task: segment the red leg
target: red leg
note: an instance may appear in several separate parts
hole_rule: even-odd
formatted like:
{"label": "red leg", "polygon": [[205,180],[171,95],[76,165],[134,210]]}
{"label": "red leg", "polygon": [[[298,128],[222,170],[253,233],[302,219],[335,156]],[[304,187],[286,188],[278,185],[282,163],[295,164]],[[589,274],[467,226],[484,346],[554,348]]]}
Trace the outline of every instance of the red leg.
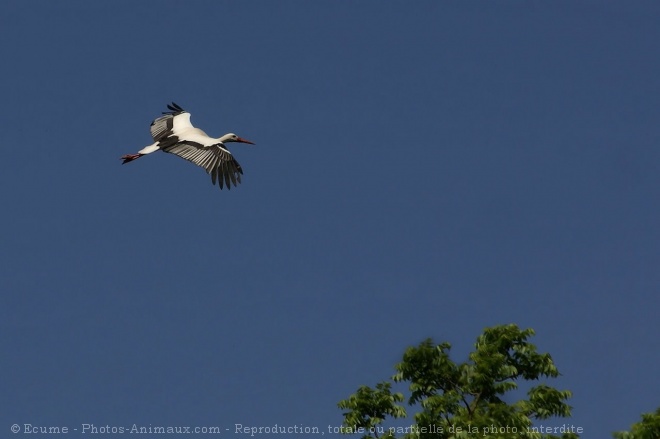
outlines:
{"label": "red leg", "polygon": [[124,164],[134,160],[137,159],[143,155],[144,154],[128,154],[121,157],[122,161],[123,160],[122,164]]}

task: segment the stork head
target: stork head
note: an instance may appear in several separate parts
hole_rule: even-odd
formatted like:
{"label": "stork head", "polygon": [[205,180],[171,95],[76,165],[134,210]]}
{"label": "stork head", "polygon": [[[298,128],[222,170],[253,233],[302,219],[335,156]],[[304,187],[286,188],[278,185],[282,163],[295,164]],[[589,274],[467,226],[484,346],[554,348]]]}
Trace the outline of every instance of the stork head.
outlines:
{"label": "stork head", "polygon": [[254,145],[254,143],[245,139],[240,137],[233,133],[230,133],[225,135],[220,139],[223,143],[232,142],[245,143]]}

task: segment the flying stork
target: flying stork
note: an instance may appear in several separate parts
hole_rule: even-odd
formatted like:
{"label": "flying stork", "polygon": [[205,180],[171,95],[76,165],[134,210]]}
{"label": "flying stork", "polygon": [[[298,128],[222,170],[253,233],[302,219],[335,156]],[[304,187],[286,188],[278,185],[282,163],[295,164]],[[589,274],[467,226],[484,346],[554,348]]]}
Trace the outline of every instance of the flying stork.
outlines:
{"label": "flying stork", "polygon": [[219,138],[212,138],[203,131],[193,126],[190,121],[191,114],[173,102],[166,107],[171,111],[163,112],[163,116],[152,121],[150,129],[154,143],[133,154],[128,154],[121,157],[123,165],[158,150],[177,155],[205,169],[211,176],[214,186],[218,180],[219,188],[223,190],[223,182],[230,191],[232,182],[235,187],[241,180],[242,169],[224,143],[233,142],[255,144],[232,133],[225,135]]}

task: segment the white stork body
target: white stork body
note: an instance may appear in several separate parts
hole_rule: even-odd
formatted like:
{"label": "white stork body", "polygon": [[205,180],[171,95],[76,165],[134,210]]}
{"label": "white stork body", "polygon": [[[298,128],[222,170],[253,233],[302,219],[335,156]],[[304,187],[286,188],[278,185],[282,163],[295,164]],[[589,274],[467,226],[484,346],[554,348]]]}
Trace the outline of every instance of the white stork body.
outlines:
{"label": "white stork body", "polygon": [[235,187],[241,180],[242,168],[224,144],[230,142],[254,144],[231,133],[227,134],[219,138],[213,138],[191,124],[190,119],[190,114],[173,102],[167,107],[171,111],[154,120],[151,125],[151,133],[154,143],[142,149],[136,154],[129,154],[122,156],[123,164],[127,163],[143,156],[159,150],[177,155],[205,169],[207,173],[211,175],[213,184],[218,183],[221,190],[225,184],[230,190],[232,182]]}

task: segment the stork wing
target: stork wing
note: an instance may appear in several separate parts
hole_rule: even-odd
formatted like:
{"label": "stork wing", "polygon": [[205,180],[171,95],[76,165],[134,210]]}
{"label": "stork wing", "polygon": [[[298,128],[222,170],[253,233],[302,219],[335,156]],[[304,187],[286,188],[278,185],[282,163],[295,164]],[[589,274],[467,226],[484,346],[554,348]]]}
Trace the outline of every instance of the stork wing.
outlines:
{"label": "stork wing", "polygon": [[151,124],[150,130],[155,143],[166,138],[183,130],[193,128],[193,127],[190,121],[190,114],[173,102],[168,107],[171,111],[163,113],[164,115],[154,120]]}
{"label": "stork wing", "polygon": [[225,149],[222,143],[206,146],[196,142],[184,140],[168,147],[162,147],[163,151],[177,155],[205,169],[207,173],[211,175],[214,186],[217,180],[221,190],[225,183],[229,191],[231,188],[231,183],[235,186],[241,182],[242,169],[240,165],[234,158],[229,150]]}

